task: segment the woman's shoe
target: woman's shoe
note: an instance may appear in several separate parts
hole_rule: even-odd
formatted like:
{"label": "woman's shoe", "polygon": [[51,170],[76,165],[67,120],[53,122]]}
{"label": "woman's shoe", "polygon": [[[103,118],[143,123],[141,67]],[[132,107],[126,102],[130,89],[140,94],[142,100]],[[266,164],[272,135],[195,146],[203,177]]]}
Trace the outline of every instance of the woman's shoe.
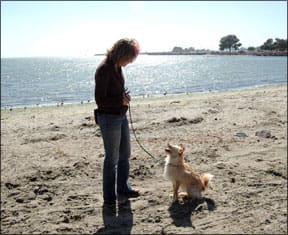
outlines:
{"label": "woman's shoe", "polygon": [[130,200],[126,199],[120,199],[122,200],[118,200],[118,205],[121,205],[119,206],[123,205],[128,204],[126,203]]}
{"label": "woman's shoe", "polygon": [[136,198],[140,196],[139,190],[137,189],[132,189],[132,190],[124,194],[129,198]]}
{"label": "woman's shoe", "polygon": [[126,194],[118,194],[117,199],[118,205],[124,205],[128,202],[128,198],[127,198]]}

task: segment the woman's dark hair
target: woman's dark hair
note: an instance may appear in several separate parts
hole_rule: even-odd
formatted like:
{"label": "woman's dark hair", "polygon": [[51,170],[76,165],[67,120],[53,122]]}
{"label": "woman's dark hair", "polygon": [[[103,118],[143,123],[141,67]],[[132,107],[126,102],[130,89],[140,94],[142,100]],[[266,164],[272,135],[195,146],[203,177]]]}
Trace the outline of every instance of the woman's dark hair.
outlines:
{"label": "woman's dark hair", "polygon": [[107,58],[107,59],[112,60],[115,64],[122,60],[131,59],[136,58],[139,52],[139,46],[138,42],[134,39],[132,39],[124,38],[119,40],[109,49],[108,49],[106,54]]}

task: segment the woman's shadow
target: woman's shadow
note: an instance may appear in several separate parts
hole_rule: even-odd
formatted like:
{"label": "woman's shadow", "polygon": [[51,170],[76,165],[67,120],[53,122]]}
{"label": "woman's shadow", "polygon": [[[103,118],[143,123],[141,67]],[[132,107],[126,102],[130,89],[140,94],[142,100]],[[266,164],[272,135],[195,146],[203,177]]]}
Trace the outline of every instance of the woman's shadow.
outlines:
{"label": "woman's shadow", "polygon": [[98,230],[97,230],[95,234],[131,234],[131,230],[133,225],[133,214],[131,210],[131,204],[129,200],[128,202],[123,205],[119,205],[118,208],[118,214],[117,216],[117,211],[116,204],[112,205],[103,205],[102,210],[102,215],[104,226]]}
{"label": "woman's shadow", "polygon": [[209,211],[213,211],[216,207],[215,203],[212,199],[208,198],[201,198],[203,199],[199,199],[183,203],[179,203],[179,201],[175,201],[169,206],[168,210],[173,221],[173,224],[178,227],[180,226],[185,227],[190,227],[195,228],[192,223],[191,218],[191,214],[196,211],[201,211],[205,205],[204,203],[206,202],[207,208]]}

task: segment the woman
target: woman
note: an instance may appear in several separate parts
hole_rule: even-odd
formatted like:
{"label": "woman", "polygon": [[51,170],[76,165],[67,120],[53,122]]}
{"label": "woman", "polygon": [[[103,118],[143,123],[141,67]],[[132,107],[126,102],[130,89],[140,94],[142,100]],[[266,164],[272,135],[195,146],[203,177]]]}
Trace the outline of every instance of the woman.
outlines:
{"label": "woman", "polygon": [[104,204],[115,204],[117,199],[119,205],[127,202],[129,197],[139,197],[139,190],[132,188],[128,181],[129,174],[130,142],[130,138],[128,122],[126,114],[130,100],[129,94],[125,92],[124,86],[125,82],[122,71],[122,67],[132,63],[138,55],[139,51],[139,43],[134,39],[128,39],[124,38],[117,41],[107,52],[106,57],[98,67],[95,74],[95,100],[98,107],[97,111],[95,115],[96,121],[100,126],[104,147],[105,153],[103,169],[103,194]]}

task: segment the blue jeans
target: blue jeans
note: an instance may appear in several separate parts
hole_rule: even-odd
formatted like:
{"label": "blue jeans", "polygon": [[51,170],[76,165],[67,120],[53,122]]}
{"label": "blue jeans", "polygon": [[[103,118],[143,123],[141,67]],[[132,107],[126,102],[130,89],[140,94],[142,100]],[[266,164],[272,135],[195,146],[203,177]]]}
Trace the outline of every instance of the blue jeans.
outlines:
{"label": "blue jeans", "polygon": [[125,193],[131,191],[131,187],[128,182],[130,164],[129,166],[129,160],[131,152],[130,139],[129,127],[127,117],[126,115],[117,115],[98,113],[97,118],[101,131],[104,146],[105,154],[103,168],[103,193],[104,203],[108,202],[112,203],[115,202],[117,197],[115,187],[117,178],[117,194]]}

